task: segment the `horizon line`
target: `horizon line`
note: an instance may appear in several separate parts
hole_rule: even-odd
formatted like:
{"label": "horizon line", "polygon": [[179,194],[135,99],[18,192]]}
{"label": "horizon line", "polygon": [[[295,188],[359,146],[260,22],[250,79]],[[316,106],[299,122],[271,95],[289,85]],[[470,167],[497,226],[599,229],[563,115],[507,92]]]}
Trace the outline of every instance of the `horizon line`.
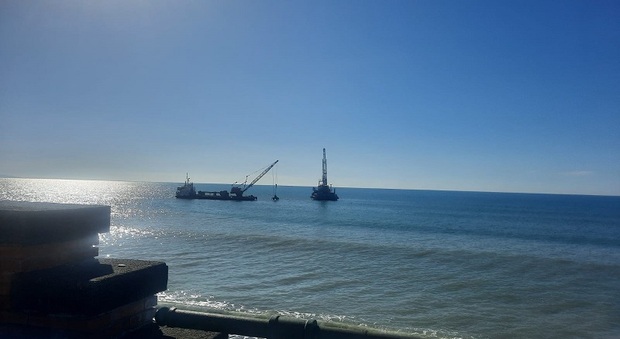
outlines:
{"label": "horizon line", "polygon": [[[367,187],[345,186],[337,186],[329,185],[339,189],[370,189],[383,190],[406,191],[426,191],[449,192],[478,193],[514,194],[550,195],[588,196],[613,197],[620,197],[620,194],[565,193],[549,192],[510,191],[471,190],[457,189],[420,188],[401,188],[379,187]],[[140,183],[180,184],[176,181],[151,181],[137,180],[115,179],[94,179],[58,178],[46,178],[24,177],[0,174],[0,179],[17,179],[40,180],[52,180],[75,181],[100,181],[117,182]],[[194,184],[233,185],[229,183],[205,182],[194,183]],[[279,187],[305,187],[312,188],[312,185],[282,185],[278,184]],[[253,186],[273,186],[270,184],[258,184],[258,183]]]}

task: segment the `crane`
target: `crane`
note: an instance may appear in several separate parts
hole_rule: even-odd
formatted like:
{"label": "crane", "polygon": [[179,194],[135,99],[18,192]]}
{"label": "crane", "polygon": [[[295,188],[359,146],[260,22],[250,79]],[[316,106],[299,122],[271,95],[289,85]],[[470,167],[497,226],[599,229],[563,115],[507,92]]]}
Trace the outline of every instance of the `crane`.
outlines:
{"label": "crane", "polygon": [[317,187],[313,188],[313,192],[311,198],[315,200],[326,200],[335,201],[339,199],[338,195],[336,193],[328,183],[327,176],[327,166],[326,151],[324,147],[323,149],[322,172],[322,178],[320,179]]}
{"label": "crane", "polygon": [[325,148],[323,148],[323,152],[322,169],[322,179],[320,185],[323,186],[328,186],[327,173],[327,166],[326,153]]}
{"label": "crane", "polygon": [[[259,180],[277,164],[279,160],[276,160],[275,162],[270,165],[257,176],[251,183],[246,186],[244,182],[243,187],[242,189],[240,186],[233,186],[231,189],[231,194],[238,196],[236,197],[241,197],[245,191],[252,187]],[[246,180],[247,182],[247,178],[246,176]]]}

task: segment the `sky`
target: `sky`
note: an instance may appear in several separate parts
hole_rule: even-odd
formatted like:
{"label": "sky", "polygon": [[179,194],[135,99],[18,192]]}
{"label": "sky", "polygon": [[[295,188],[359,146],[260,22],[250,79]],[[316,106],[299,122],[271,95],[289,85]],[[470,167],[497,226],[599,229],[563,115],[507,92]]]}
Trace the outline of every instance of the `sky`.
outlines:
{"label": "sky", "polygon": [[[620,1],[375,0],[262,1],[59,1],[0,0],[0,176],[43,178],[183,182],[187,172],[195,183],[233,183],[277,160],[278,185],[315,186],[321,177],[322,149],[327,149],[329,182],[339,187],[620,195]],[[272,184],[270,179],[257,184]]]}

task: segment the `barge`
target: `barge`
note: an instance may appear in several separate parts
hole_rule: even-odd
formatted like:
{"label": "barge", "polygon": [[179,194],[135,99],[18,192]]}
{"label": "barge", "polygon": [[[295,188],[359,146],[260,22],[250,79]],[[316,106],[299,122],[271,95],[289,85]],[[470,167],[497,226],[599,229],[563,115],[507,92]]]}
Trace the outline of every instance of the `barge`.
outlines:
{"label": "barge", "polygon": [[314,200],[323,201],[337,201],[339,198],[332,186],[327,184],[327,167],[326,152],[324,147],[323,150],[322,173],[322,178],[320,179],[317,187],[313,187],[313,191],[310,197]]}
{"label": "barge", "polygon": [[229,192],[225,190],[219,191],[196,191],[192,182],[191,182],[188,174],[186,174],[186,179],[184,185],[177,187],[175,198],[184,199],[195,199],[218,200],[249,201],[253,201],[257,200],[257,197],[253,195],[244,195],[244,193],[263,177],[266,173],[278,163],[278,159],[275,162],[268,166],[249,184],[247,184],[247,175],[246,180],[243,184],[234,184]]}

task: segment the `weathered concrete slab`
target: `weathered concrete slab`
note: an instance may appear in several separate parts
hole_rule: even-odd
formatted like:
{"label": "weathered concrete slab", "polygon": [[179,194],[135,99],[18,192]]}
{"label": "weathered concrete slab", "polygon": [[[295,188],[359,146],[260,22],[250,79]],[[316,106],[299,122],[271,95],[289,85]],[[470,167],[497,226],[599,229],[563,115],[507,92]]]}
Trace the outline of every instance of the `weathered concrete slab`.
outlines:
{"label": "weathered concrete slab", "polygon": [[0,272],[8,273],[23,272],[49,268],[73,262],[76,262],[96,257],[99,254],[98,247],[88,247],[73,249],[68,249],[64,251],[51,252],[48,256],[36,256],[24,258],[20,258],[0,257]]}
{"label": "weathered concrete slab", "polygon": [[78,251],[82,251],[85,249],[95,247],[99,244],[99,234],[93,234],[82,238],[59,242],[32,245],[16,244],[0,244],[0,259],[19,259],[38,258],[63,255],[67,252]]}
{"label": "weathered concrete slab", "polygon": [[61,313],[68,314],[95,315],[150,296],[167,289],[168,273],[168,266],[162,262],[147,261],[127,259],[92,259],[77,263],[64,265],[49,269],[20,273],[13,281],[11,289],[11,310],[41,314],[56,314]]}
{"label": "weathered concrete slab", "polygon": [[105,333],[95,334],[86,334],[81,332],[62,330],[51,328],[41,328],[25,326],[6,325],[0,324],[0,338],[28,339],[51,338],[76,339],[89,338],[105,338],[107,339],[116,337],[120,339],[228,339],[228,334],[176,328],[160,327],[153,323],[138,330],[129,332],[119,336],[112,336]]}
{"label": "weathered concrete slab", "polygon": [[0,202],[0,244],[18,244],[29,245],[50,243],[82,238],[89,235],[109,232],[110,226],[110,206],[96,205],[61,204],[52,203],[13,201],[4,200]]}
{"label": "weathered concrete slab", "polygon": [[[83,315],[68,315],[64,314],[56,315],[35,314],[12,311],[0,311],[0,324],[9,324],[16,329],[24,329],[27,327],[47,329],[51,331],[64,331],[68,333],[83,334],[77,337],[92,337],[92,334],[107,334],[107,337],[117,337],[119,334],[135,330],[153,323],[153,316],[156,311],[157,297],[153,295],[144,299],[124,305],[107,312],[93,316]],[[2,331],[0,331],[0,339],[2,336]]]}

